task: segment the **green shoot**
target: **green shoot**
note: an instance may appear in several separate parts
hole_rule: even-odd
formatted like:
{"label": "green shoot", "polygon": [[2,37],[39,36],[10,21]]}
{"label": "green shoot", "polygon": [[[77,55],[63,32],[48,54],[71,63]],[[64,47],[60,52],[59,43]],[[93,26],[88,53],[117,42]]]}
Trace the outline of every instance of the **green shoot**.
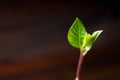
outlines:
{"label": "green shoot", "polygon": [[99,30],[92,33],[94,34],[88,34],[83,24],[80,19],[76,18],[69,30],[68,33],[68,37],[67,35],[68,41],[70,44],[71,45],[74,47],[79,49],[80,51],[80,56],[77,69],[76,76],[75,80],[79,80],[81,68],[84,56],[86,55],[91,48],[93,44],[98,37],[103,31],[104,30]]}

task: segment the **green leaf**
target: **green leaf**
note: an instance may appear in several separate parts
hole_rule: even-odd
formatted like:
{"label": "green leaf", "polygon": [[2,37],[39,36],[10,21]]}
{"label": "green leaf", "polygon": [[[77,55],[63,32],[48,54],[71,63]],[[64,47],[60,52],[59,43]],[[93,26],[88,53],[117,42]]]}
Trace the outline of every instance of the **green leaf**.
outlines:
{"label": "green leaf", "polygon": [[94,32],[93,31],[92,38],[93,42],[95,42],[95,41],[98,37],[103,31],[104,30],[99,30]]}
{"label": "green leaf", "polygon": [[76,48],[81,49],[79,50],[85,54],[82,55],[86,55],[89,50],[91,49],[93,44],[98,37],[102,32],[104,30],[100,30],[93,32],[93,34],[92,35],[87,33],[85,28],[82,22],[77,18],[76,18],[69,30],[68,33],[68,40],[71,45]]}
{"label": "green leaf", "polygon": [[85,36],[87,33],[83,24],[78,18],[76,18],[69,30],[68,33],[68,40],[70,44],[74,47],[80,49],[81,51],[83,46],[81,45],[83,45],[83,41]]}
{"label": "green leaf", "polygon": [[87,34],[84,39],[83,47],[85,50],[84,55],[91,49],[93,42],[91,38],[91,35],[89,34]]}
{"label": "green leaf", "polygon": [[104,30],[100,30],[93,32],[93,34],[92,35],[88,34],[85,36],[83,46],[85,50],[84,54],[85,56],[90,49],[91,49],[93,44],[98,37],[102,32]]}

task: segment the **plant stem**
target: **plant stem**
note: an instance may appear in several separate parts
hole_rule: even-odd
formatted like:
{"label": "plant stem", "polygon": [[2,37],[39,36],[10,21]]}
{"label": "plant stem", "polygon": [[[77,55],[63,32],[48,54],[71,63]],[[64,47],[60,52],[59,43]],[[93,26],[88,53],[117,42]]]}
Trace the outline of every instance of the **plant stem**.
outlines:
{"label": "plant stem", "polygon": [[79,80],[81,73],[81,69],[84,56],[83,53],[84,55],[84,49],[83,49],[80,54],[78,64],[76,73],[76,77],[75,80]]}

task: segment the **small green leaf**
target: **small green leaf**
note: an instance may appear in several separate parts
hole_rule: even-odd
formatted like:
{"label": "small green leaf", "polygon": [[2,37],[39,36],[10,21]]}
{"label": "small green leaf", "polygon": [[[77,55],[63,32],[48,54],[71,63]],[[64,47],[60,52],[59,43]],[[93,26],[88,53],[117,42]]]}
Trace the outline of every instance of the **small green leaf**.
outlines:
{"label": "small green leaf", "polygon": [[85,50],[84,55],[91,49],[93,42],[91,39],[91,35],[89,34],[87,34],[84,39],[83,47]]}
{"label": "small green leaf", "polygon": [[87,33],[85,28],[82,22],[77,18],[76,18],[69,30],[68,33],[68,40],[71,45],[76,48],[80,49],[81,53],[84,49],[84,54],[82,55],[86,55],[87,53],[91,48],[93,44],[98,37],[102,32],[104,30],[100,30],[93,32],[93,34],[92,35]]}
{"label": "small green leaf", "polygon": [[83,24],[78,18],[76,18],[69,30],[68,33],[68,40],[70,44],[74,47],[79,49],[82,50],[83,41],[85,36],[87,33]]}
{"label": "small green leaf", "polygon": [[91,49],[93,44],[98,37],[102,32],[104,30],[100,30],[93,32],[93,34],[92,35],[88,34],[85,36],[83,46],[85,50],[84,54],[85,56],[90,49]]}
{"label": "small green leaf", "polygon": [[92,38],[93,42],[95,42],[95,41],[98,37],[103,31],[104,30],[99,30],[94,32],[93,31]]}

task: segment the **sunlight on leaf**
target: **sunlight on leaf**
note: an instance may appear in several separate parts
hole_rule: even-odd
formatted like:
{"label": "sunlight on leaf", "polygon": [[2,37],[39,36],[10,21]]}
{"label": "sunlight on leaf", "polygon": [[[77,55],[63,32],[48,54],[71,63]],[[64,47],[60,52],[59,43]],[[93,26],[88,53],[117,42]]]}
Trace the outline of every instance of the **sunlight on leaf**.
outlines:
{"label": "sunlight on leaf", "polygon": [[84,48],[85,52],[84,50],[84,55],[86,55],[86,54],[91,48],[93,44],[98,37],[103,31],[104,30],[100,30],[93,32],[93,34],[92,35],[87,33],[85,28],[82,22],[80,22],[82,21],[78,19],[78,18],[76,18],[69,30],[68,32],[68,36],[66,37],[68,37],[68,41],[70,44],[71,45],[76,48],[80,49],[81,52]]}
{"label": "sunlight on leaf", "polygon": [[70,44],[74,47],[79,49],[82,50],[83,41],[86,34],[87,33],[83,24],[77,17],[76,19],[73,23],[68,32],[68,40]]}

